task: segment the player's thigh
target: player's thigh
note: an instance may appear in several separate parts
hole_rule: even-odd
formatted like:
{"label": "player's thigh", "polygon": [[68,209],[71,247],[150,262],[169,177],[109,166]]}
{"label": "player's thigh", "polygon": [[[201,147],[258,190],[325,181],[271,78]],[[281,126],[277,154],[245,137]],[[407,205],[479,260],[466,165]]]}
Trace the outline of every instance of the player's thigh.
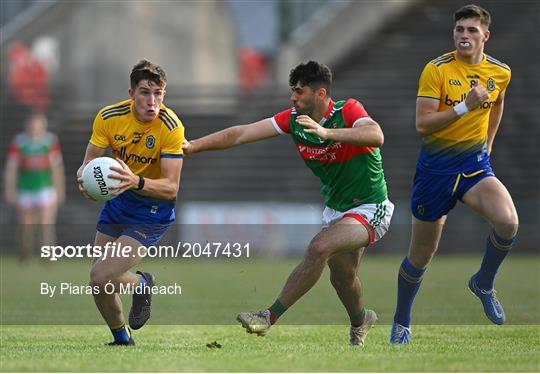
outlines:
{"label": "player's thigh", "polygon": [[39,208],[39,215],[40,223],[46,225],[52,225],[56,223],[56,217],[57,209],[56,204],[50,204]]}
{"label": "player's thigh", "polygon": [[366,227],[354,218],[346,217],[317,234],[312,240],[309,246],[308,250],[313,253],[327,256],[331,256],[340,252],[355,250],[359,248],[367,246],[369,243],[369,233]]}
{"label": "player's thigh", "polygon": [[20,207],[19,205],[18,212],[18,219],[20,224],[23,225],[31,225],[36,223],[36,215],[37,211],[33,208],[29,207]]}
{"label": "player's thigh", "polygon": [[[105,234],[97,230],[95,235],[94,242],[94,247],[104,249],[107,243],[112,243],[118,238],[113,236]],[[94,258],[93,259],[92,264],[93,264],[100,259],[96,257]]]}
{"label": "player's thigh", "polygon": [[[95,260],[93,264],[91,274],[101,278],[106,277],[110,277],[114,278],[119,275],[123,274],[139,263],[143,257],[146,251],[145,247],[138,241],[130,236],[122,235],[114,241],[114,252],[110,250],[103,256]],[[124,250],[129,249],[129,251]]]}
{"label": "player's thigh", "polygon": [[494,226],[508,226],[508,231],[517,230],[518,220],[517,212],[510,194],[504,185],[495,177],[488,177],[481,180],[466,192],[462,198],[464,203],[483,217]]}
{"label": "player's thigh", "polygon": [[439,243],[447,216],[443,216],[435,221],[423,221],[418,219],[413,216],[412,220],[411,239],[408,256],[413,265],[419,267],[424,267],[431,259],[431,258],[436,251]]}

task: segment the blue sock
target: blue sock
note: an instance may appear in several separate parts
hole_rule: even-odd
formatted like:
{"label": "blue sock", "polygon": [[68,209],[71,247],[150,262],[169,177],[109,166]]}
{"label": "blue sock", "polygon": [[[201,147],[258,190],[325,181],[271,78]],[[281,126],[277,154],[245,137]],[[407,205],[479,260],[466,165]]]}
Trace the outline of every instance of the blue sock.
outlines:
{"label": "blue sock", "polygon": [[110,329],[114,338],[115,342],[121,342],[125,343],[129,342],[130,336],[130,334],[125,324],[122,324],[121,327],[114,329],[112,328]]}
{"label": "blue sock", "polygon": [[409,261],[407,257],[405,257],[399,270],[398,279],[398,283],[397,306],[393,321],[407,327],[410,327],[412,305],[421,283],[425,269],[420,269],[413,266]]}
{"label": "blue sock", "polygon": [[486,248],[480,269],[475,275],[476,283],[480,289],[488,291],[492,289],[496,273],[512,246],[515,237],[508,239],[502,238],[492,231],[486,241]]}

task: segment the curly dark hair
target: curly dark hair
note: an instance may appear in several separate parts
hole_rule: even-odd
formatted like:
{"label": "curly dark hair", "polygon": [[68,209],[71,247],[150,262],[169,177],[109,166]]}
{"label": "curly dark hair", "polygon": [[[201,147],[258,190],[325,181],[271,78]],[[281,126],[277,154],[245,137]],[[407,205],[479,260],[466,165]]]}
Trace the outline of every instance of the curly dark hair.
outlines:
{"label": "curly dark hair", "polygon": [[314,90],[323,87],[330,93],[330,89],[332,82],[332,73],[329,67],[315,61],[309,61],[306,63],[302,63],[291,70],[289,77],[289,83],[292,88],[298,83],[302,86],[308,86]]}

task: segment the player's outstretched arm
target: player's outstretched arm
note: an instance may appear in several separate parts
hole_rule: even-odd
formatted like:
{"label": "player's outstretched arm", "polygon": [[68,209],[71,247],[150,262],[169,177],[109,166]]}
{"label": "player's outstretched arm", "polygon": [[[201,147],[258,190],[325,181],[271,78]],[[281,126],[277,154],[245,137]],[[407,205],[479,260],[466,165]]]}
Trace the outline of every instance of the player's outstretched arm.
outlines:
{"label": "player's outstretched arm", "polygon": [[120,183],[110,188],[115,196],[119,195],[128,190],[133,189],[146,196],[167,200],[175,200],[179,189],[180,178],[183,162],[183,158],[161,158],[160,165],[163,178],[155,179],[144,178],[144,183],[141,190],[139,189],[141,178],[137,175],[133,173],[123,160],[115,158],[122,166],[122,168],[113,167],[109,168],[116,173],[110,175],[111,178],[120,180]]}
{"label": "player's outstretched arm", "polygon": [[331,140],[338,142],[360,146],[375,147],[381,147],[384,142],[384,136],[382,130],[377,122],[368,117],[361,118],[356,121],[352,128],[338,128],[340,129],[325,128],[306,115],[299,115],[296,121],[305,128],[305,132],[313,134],[324,140]]}
{"label": "player's outstretched arm", "polygon": [[234,147],[243,144],[257,141],[273,137],[279,135],[277,131],[274,127],[270,118],[269,118],[250,124],[233,126],[225,129],[194,140],[184,142],[183,148],[184,154],[189,155],[200,152],[212,150],[219,150]]}
{"label": "player's outstretched arm", "polygon": [[84,167],[91,161],[96,158],[104,156],[107,148],[101,148],[94,145],[90,143],[88,144],[83,162],[76,174],[79,191],[87,198],[91,200],[95,200],[89,196],[86,192],[86,190],[83,185],[82,174]]}
{"label": "player's outstretched arm", "polygon": [[470,90],[466,97],[465,101],[452,108],[442,111],[438,111],[440,102],[438,99],[423,97],[417,97],[416,114],[416,128],[419,134],[425,136],[443,129],[455,122],[463,116],[467,116],[467,113],[478,108],[483,102],[489,98],[489,94],[485,88],[481,86],[476,86]]}
{"label": "player's outstretched arm", "polygon": [[504,109],[504,102],[505,90],[499,94],[497,99],[491,109],[490,114],[487,133],[487,148],[488,154],[491,154],[492,149],[494,140],[498,130],[502,117]]}

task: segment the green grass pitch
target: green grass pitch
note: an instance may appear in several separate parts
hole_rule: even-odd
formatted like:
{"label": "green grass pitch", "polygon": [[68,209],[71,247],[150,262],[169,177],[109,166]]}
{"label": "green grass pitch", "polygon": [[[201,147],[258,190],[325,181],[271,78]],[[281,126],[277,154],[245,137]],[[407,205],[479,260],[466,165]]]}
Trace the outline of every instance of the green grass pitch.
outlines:
{"label": "green grass pitch", "polygon": [[[395,300],[395,277],[401,258],[397,256],[378,256],[367,253],[360,270],[367,305],[379,314],[379,323],[370,333],[365,347],[348,347],[347,317],[328,281],[327,271],[316,287],[290,310],[266,337],[249,336],[233,321],[237,311],[262,309],[273,301],[298,259],[260,260],[250,259],[225,261],[145,260],[139,268],[156,273],[160,284],[180,283],[183,295],[157,295],[154,299],[154,312],[149,325],[134,333],[136,347],[110,347],[103,345],[112,339],[108,330],[101,322],[90,295],[62,295],[51,298],[40,294],[40,282],[56,283],[66,281],[75,284],[87,284],[89,261],[63,261],[45,266],[35,263],[26,268],[20,268],[13,257],[1,257],[1,317],[0,372],[29,371],[169,372],[174,371],[263,372],[460,371],[540,371],[540,257],[536,255],[510,256],[502,268],[496,284],[508,318],[508,325],[492,326],[484,316],[480,304],[466,289],[467,278],[476,270],[480,260],[479,256],[438,256],[431,266],[415,304],[412,342],[407,346],[389,346],[388,336]],[[206,344],[215,341],[223,348],[207,349]],[[127,295],[122,298],[127,312],[131,301]]]}

